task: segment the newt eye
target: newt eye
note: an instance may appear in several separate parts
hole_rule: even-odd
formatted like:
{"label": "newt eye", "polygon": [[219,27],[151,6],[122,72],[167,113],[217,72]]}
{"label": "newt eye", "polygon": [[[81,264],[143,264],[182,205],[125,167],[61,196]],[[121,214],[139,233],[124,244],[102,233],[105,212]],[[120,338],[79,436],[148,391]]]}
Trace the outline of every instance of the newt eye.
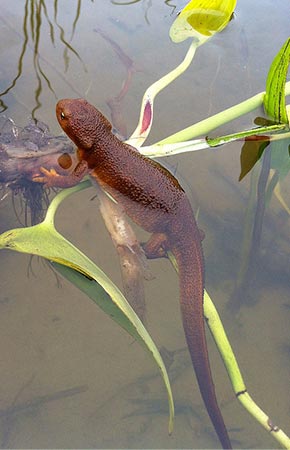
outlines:
{"label": "newt eye", "polygon": [[61,112],[60,116],[63,121],[65,119],[65,115],[64,112]]}

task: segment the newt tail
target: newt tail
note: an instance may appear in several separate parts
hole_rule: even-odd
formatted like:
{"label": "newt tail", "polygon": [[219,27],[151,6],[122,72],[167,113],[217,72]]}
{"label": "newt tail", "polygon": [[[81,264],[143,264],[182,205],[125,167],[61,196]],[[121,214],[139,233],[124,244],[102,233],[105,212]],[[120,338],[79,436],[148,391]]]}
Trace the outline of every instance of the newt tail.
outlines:
{"label": "newt tail", "polygon": [[188,347],[202,397],[208,413],[221,443],[224,449],[232,449],[231,444],[216,397],[207,348],[203,310],[204,280],[204,260],[201,242],[202,238],[194,217],[191,206],[185,195],[179,202],[175,217],[173,217],[167,231],[166,237],[154,234],[145,246],[146,255],[151,258],[163,255],[160,246],[165,250],[170,250],[173,254],[177,262],[179,273],[180,305],[184,330]]}
{"label": "newt tail", "polygon": [[[180,300],[180,305],[184,330],[188,347],[202,397],[208,413],[223,448],[228,449],[232,448],[231,444],[217,400],[212,376],[207,348],[203,311],[204,273],[202,262],[203,256],[200,239],[190,239],[179,237],[178,243],[172,246],[172,252],[176,258],[179,270]],[[196,228],[192,230],[192,235],[196,234]]]}

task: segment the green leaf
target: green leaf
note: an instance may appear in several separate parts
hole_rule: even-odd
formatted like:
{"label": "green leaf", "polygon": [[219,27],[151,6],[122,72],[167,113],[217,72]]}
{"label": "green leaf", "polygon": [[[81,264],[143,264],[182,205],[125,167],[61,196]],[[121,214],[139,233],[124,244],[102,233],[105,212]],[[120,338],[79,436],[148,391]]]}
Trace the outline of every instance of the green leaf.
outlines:
{"label": "green leaf", "polygon": [[107,314],[148,350],[160,369],[167,392],[170,412],[169,425],[170,434],[173,428],[174,408],[172,393],[168,376],[164,363],[156,346],[146,329],[123,295],[102,270],[98,267],[78,249],[61,235],[54,227],[54,217],[59,204],[69,195],[90,186],[90,182],[86,181],[73,188],[63,190],[54,198],[49,207],[45,218],[43,222],[32,227],[22,228],[7,231],[0,235],[0,247],[12,250],[41,256],[57,264],[58,270],[84,292]]}
{"label": "green leaf", "polygon": [[287,113],[285,102],[285,86],[289,63],[290,61],[290,38],[288,38],[272,62],[268,75],[266,83],[266,94],[264,98],[264,109],[268,116],[277,122],[289,124],[289,119]]}
{"label": "green leaf", "polygon": [[200,45],[210,38],[216,33],[221,31],[227,25],[233,14],[236,4],[236,0],[191,0],[180,13],[170,28],[170,37],[173,42],[181,42],[190,37],[193,37],[197,44]]}
{"label": "green leaf", "polygon": [[265,149],[270,143],[269,137],[265,136],[252,136],[245,139],[245,142],[242,148],[240,159],[241,167],[241,172],[239,178],[240,182],[250,171],[261,157]]}

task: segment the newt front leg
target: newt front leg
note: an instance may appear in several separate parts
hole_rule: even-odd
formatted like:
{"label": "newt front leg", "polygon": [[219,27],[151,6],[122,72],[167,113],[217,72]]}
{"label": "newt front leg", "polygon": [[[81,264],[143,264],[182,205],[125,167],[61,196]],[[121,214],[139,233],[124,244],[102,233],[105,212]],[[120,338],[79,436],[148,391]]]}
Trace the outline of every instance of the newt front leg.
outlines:
{"label": "newt front leg", "polygon": [[45,187],[57,187],[66,188],[74,186],[82,180],[85,175],[89,173],[88,165],[86,161],[82,160],[76,166],[74,170],[70,173],[66,175],[62,175],[58,173],[54,168],[49,170],[43,167],[40,167],[40,171],[44,176],[35,176],[31,179],[36,182],[44,183]]}

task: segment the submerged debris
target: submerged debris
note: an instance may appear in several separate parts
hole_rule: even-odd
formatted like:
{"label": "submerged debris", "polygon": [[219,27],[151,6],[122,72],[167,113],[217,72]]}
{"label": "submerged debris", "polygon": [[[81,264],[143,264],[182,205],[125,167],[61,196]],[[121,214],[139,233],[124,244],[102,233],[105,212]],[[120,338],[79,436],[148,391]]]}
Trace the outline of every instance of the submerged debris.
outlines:
{"label": "submerged debris", "polygon": [[[43,213],[46,208],[48,201],[48,195],[41,184],[32,182],[32,178],[40,173],[40,167],[44,166],[54,168],[60,173],[64,172],[72,166],[74,158],[74,148],[70,141],[64,136],[52,136],[47,125],[39,121],[35,121],[31,120],[29,124],[23,128],[17,126],[12,119],[2,115],[0,118],[0,182],[2,193],[0,197],[2,201],[11,191],[14,205],[15,196],[20,196],[23,200],[21,209],[24,209],[25,223],[28,224],[28,215],[30,211],[30,223],[34,224],[40,221],[43,217]],[[22,211],[17,212],[15,207],[16,214],[19,218]]]}

